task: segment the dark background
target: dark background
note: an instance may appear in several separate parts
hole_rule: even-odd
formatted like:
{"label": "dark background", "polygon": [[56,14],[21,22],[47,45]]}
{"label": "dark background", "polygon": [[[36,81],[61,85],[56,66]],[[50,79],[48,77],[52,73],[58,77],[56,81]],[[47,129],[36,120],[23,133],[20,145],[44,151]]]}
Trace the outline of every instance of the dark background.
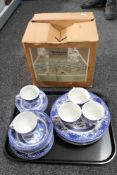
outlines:
{"label": "dark background", "polygon": [[[19,91],[22,86],[32,83],[23,51],[21,41],[25,29],[28,22],[32,17],[34,13],[41,12],[72,12],[83,11],[79,8],[82,1],[78,0],[33,0],[27,1],[23,1],[21,6],[19,6],[15,12],[1,31],[0,34],[0,175],[27,175],[31,174],[32,175],[36,174],[41,175],[74,175],[78,174],[83,175],[87,174],[92,175],[115,175],[117,172],[117,157],[110,163],[106,165],[95,167],[97,166],[84,166],[60,165],[34,164],[13,162],[6,158],[3,152],[4,143],[7,130],[7,128],[14,105],[15,96]],[[96,17],[98,30],[100,39],[97,55],[96,67],[93,86],[90,90],[100,93],[107,97],[112,118],[112,123],[114,130],[115,138],[117,138],[117,20],[113,21],[106,21],[104,18],[104,9],[95,9],[88,11],[93,11]]]}

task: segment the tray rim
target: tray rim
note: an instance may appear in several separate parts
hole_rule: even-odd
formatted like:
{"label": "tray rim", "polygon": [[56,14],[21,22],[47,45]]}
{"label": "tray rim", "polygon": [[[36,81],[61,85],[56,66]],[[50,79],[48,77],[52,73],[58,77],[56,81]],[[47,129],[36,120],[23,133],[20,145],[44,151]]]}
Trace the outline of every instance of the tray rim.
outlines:
{"label": "tray rim", "polygon": [[[4,150],[3,148],[4,155],[8,158],[13,161],[24,163],[24,162],[27,163],[44,164],[56,164],[73,165],[94,165],[98,166],[99,165],[103,165],[108,163],[112,161],[114,158],[116,154],[116,144],[114,135],[112,125],[112,121],[109,126],[108,133],[109,131],[112,148],[112,151],[110,155],[107,159],[100,161],[75,161],[71,160],[73,161],[67,160],[50,160],[42,159],[38,159],[38,161],[36,160],[24,160],[20,158],[15,158],[7,152],[8,142],[8,136],[6,131],[6,134],[4,146]],[[50,91],[49,92],[48,90],[44,92],[49,95],[49,94],[52,95],[57,95],[55,94],[54,94]],[[55,91],[55,93],[60,94],[67,92],[65,91],[58,91],[60,92]],[[12,113],[14,114],[17,109],[15,108],[17,107],[15,107]],[[10,121],[11,121],[13,117],[10,117]],[[95,92],[94,92],[95,94],[97,93]],[[97,94],[99,94],[98,92]],[[100,96],[102,96],[101,94]],[[9,127],[9,124],[8,125]],[[8,132],[8,129],[7,130]]]}

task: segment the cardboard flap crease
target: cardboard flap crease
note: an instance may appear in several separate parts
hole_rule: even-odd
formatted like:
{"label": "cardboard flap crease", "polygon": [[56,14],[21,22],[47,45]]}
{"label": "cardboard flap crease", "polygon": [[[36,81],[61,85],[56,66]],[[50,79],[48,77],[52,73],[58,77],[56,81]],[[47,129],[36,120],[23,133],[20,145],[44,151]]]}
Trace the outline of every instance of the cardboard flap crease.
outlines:
{"label": "cardboard flap crease", "polygon": [[85,13],[51,13],[35,14],[31,21],[29,22],[22,41],[23,43],[40,44],[44,43],[51,44],[69,43],[72,42],[98,42],[99,39],[98,36],[95,19],[93,14],[92,12],[89,12]]}

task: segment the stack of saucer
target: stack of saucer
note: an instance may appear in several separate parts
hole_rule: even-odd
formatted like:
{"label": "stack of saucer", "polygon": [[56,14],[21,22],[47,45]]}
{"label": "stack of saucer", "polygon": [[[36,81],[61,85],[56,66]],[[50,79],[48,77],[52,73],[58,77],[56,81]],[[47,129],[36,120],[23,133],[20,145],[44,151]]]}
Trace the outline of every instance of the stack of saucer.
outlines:
{"label": "stack of saucer", "polygon": [[20,158],[27,160],[32,160],[37,159],[45,155],[49,152],[53,145],[54,140],[53,129],[53,125],[51,119],[43,112],[44,113],[37,111],[32,110],[34,111],[25,111],[18,114],[11,123],[9,127],[8,134],[9,140],[9,144],[10,148],[15,155]]}
{"label": "stack of saucer", "polygon": [[103,100],[96,95],[92,93],[89,93],[86,89],[80,88],[72,88],[69,92],[61,96],[57,99],[53,105],[51,111],[51,115],[50,113],[54,126],[54,128],[59,137],[69,143],[79,145],[87,145],[95,142],[101,138],[102,138],[104,134],[109,126],[110,122],[110,114],[108,108]]}

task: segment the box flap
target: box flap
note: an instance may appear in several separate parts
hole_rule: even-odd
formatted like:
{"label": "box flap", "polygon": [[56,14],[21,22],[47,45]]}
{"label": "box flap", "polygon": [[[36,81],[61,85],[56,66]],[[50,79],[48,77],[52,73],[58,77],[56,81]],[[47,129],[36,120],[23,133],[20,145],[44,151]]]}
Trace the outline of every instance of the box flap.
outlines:
{"label": "box flap", "polygon": [[40,44],[58,44],[62,43],[79,42],[96,42],[99,40],[98,37],[95,20],[94,17],[93,13],[89,12],[87,13],[54,13],[38,14],[34,15],[33,19],[30,21],[23,37],[23,43]]}
{"label": "box flap", "polygon": [[39,43],[53,43],[58,41],[56,39],[55,36],[59,38],[60,36],[60,32],[51,25],[52,24],[46,23],[35,23],[29,22],[28,26],[27,27],[24,35],[22,41],[24,43],[38,44]]}
{"label": "box flap", "polygon": [[61,34],[62,33],[61,35],[65,37],[66,35],[66,40],[65,38],[66,42],[70,43],[68,42],[97,42],[99,40],[97,32],[96,25],[95,21],[91,21],[91,22],[80,23],[76,23],[63,30],[62,30]]}
{"label": "box flap", "polygon": [[73,24],[73,23],[86,22],[90,21],[94,19],[94,16],[92,12],[83,12],[81,13],[76,12],[72,13],[45,13],[35,14],[33,18],[32,19],[33,22],[46,23],[50,23],[56,28],[59,30],[61,30]]}

